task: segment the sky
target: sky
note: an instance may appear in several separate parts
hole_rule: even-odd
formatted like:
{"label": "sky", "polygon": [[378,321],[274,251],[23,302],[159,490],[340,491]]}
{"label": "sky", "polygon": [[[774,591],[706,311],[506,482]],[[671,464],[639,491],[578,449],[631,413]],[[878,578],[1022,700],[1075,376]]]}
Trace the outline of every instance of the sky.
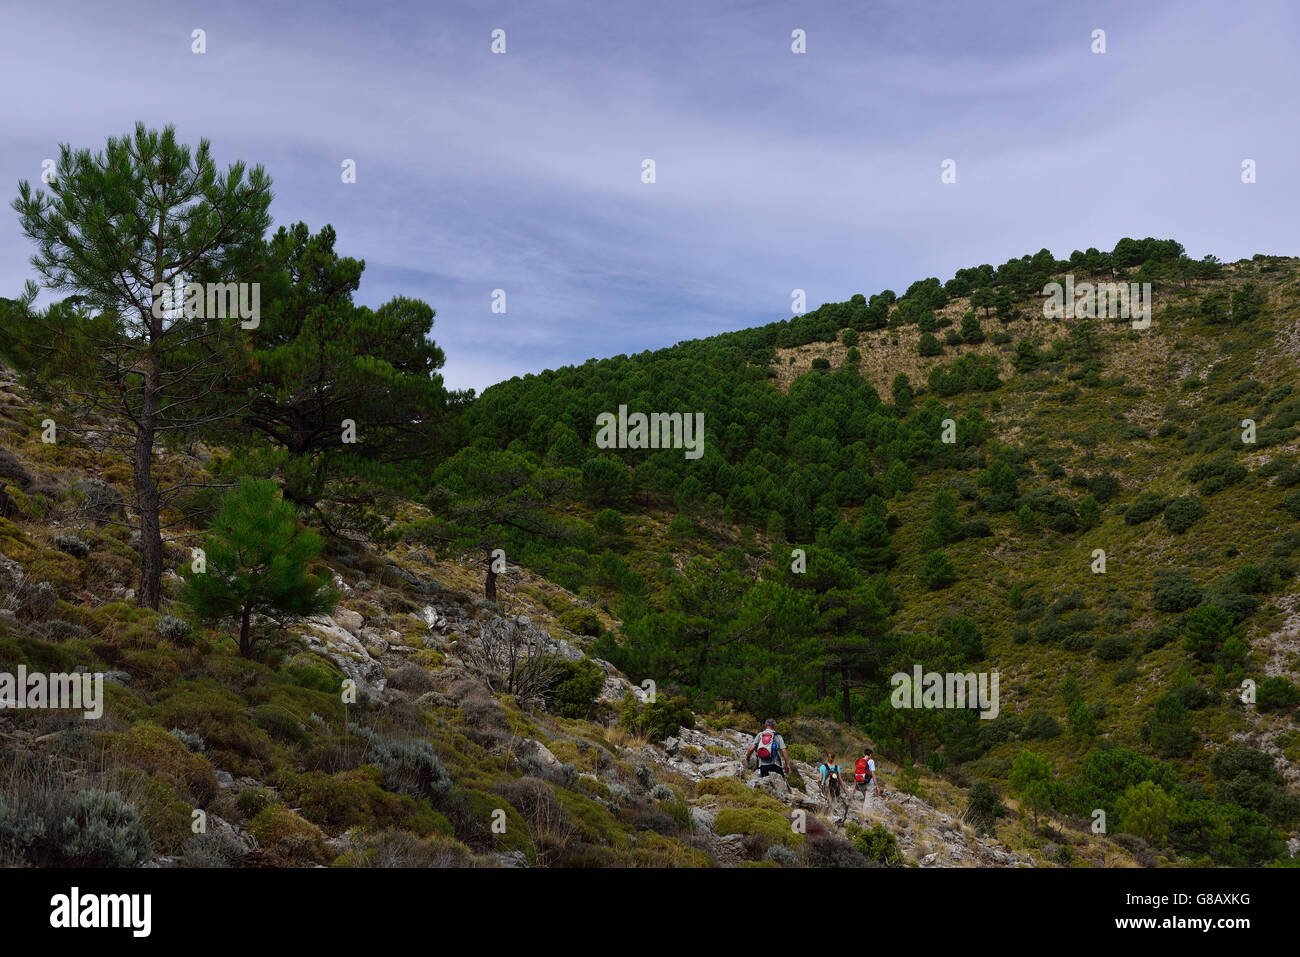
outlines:
{"label": "sky", "polygon": [[[275,224],[334,225],[338,251],[367,263],[357,300],[374,307],[398,294],[423,299],[438,311],[432,336],[446,352],[446,384],[479,390],[506,378],[790,318],[793,290],[804,289],[808,307],[874,292],[1047,248],[1063,259],[1074,249],[1110,249],[1121,236],[1175,238],[1194,256],[1295,255],[1300,189],[1300,5],[1292,2],[853,2],[469,2],[155,3],[55,2],[6,8],[0,42],[0,296],[20,293],[34,248],[8,204],[63,143],[97,150],[141,121],[154,128],[174,124],[183,143],[209,138],[218,163],[261,163],[273,179]],[[1242,162],[1254,160],[1256,182],[1242,183]],[[342,163],[356,163],[356,182],[343,183]],[[955,161],[955,182],[942,182],[944,160]],[[491,311],[497,289],[505,291],[505,314]],[[193,31],[204,30],[205,53],[193,52]],[[505,53],[492,52],[495,30],[504,31]],[[1105,53],[1093,53],[1095,30],[1104,30]],[[806,53],[793,52],[795,30],[803,31]],[[646,159],[654,160],[654,183],[642,181]]]}

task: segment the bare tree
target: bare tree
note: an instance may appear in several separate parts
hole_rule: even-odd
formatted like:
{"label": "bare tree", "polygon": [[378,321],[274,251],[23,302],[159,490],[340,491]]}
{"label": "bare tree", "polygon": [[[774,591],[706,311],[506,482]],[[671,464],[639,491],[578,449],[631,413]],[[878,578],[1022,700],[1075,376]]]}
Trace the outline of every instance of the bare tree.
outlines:
{"label": "bare tree", "polygon": [[469,636],[460,643],[459,648],[466,664],[486,677],[492,686],[513,695],[523,708],[543,705],[559,672],[560,661],[548,652],[552,640],[545,631],[532,625],[522,625],[514,618],[495,616],[484,623],[475,636]]}

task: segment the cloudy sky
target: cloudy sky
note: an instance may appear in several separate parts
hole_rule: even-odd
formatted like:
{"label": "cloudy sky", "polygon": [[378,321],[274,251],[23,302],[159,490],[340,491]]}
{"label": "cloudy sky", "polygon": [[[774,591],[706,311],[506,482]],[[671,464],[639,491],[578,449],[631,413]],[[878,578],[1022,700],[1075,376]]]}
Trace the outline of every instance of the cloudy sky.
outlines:
{"label": "cloudy sky", "polygon": [[[792,289],[806,289],[809,307],[986,262],[995,264],[1046,246],[1059,256],[1131,235],[1179,238],[1193,255],[1297,254],[1296,211],[1300,206],[1300,4],[1252,0],[1094,3],[854,2],[424,2],[160,3],[89,2],[11,5],[0,38],[0,188],[11,201],[19,179],[36,180],[59,143],[96,148],[141,120],[156,128],[172,122],[187,143],[209,138],[219,162],[261,162],[274,180],[276,223],[334,224],[341,252],[367,261],[359,300],[374,306],[399,293],[432,303],[449,386],[478,389],[512,376],[789,317]],[[15,295],[29,276],[32,248],[7,205],[0,209],[0,295]],[[492,290],[506,290],[507,314],[491,313]],[[345,158],[357,162],[357,183],[340,182]],[[1256,161],[1257,183],[1240,182],[1244,159]],[[956,184],[939,179],[945,159],[956,160]],[[806,31],[806,54],[791,52],[795,29]],[[1105,30],[1106,54],[1090,52],[1096,29]],[[195,29],[206,31],[206,53],[191,52]],[[495,29],[505,30],[506,53],[490,51]],[[646,158],[656,162],[656,183],[641,182]]]}

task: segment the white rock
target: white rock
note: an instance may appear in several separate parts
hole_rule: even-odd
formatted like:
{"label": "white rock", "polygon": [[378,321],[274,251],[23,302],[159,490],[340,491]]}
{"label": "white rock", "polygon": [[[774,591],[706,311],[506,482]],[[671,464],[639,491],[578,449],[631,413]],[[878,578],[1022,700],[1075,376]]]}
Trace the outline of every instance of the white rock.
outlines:
{"label": "white rock", "polygon": [[690,809],[690,814],[694,824],[697,829],[708,830],[712,830],[714,826],[715,818],[714,814],[707,810],[697,807],[692,806]]}
{"label": "white rock", "polygon": [[303,636],[311,647],[320,649],[338,665],[347,677],[356,682],[358,689],[364,693],[371,694],[382,691],[386,683],[386,673],[383,668],[369,653],[359,640],[330,616],[317,616],[304,622],[316,633]]}
{"label": "white rock", "polygon": [[334,611],[332,615],[333,620],[339,625],[355,636],[359,636],[363,626],[364,620],[362,615],[339,605]]}
{"label": "white rock", "polygon": [[741,777],[743,772],[742,764],[738,761],[722,761],[699,765],[698,772],[700,777],[708,779],[716,778]]}
{"label": "white rock", "polygon": [[544,745],[539,741],[532,739],[525,739],[524,743],[539,760],[544,767],[558,767],[561,763],[557,757]]}

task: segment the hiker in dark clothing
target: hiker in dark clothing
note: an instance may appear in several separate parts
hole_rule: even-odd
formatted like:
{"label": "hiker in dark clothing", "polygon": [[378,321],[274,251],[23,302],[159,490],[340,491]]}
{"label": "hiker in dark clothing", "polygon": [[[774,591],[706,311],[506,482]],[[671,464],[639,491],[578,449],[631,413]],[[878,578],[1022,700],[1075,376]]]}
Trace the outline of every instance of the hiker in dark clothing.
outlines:
{"label": "hiker in dark clothing", "polygon": [[791,770],[785,743],[775,729],[775,720],[770,718],[765,721],[765,727],[756,737],[746,753],[745,762],[747,767],[751,754],[758,754],[758,769],[760,776],[764,777],[771,773],[787,775]]}

